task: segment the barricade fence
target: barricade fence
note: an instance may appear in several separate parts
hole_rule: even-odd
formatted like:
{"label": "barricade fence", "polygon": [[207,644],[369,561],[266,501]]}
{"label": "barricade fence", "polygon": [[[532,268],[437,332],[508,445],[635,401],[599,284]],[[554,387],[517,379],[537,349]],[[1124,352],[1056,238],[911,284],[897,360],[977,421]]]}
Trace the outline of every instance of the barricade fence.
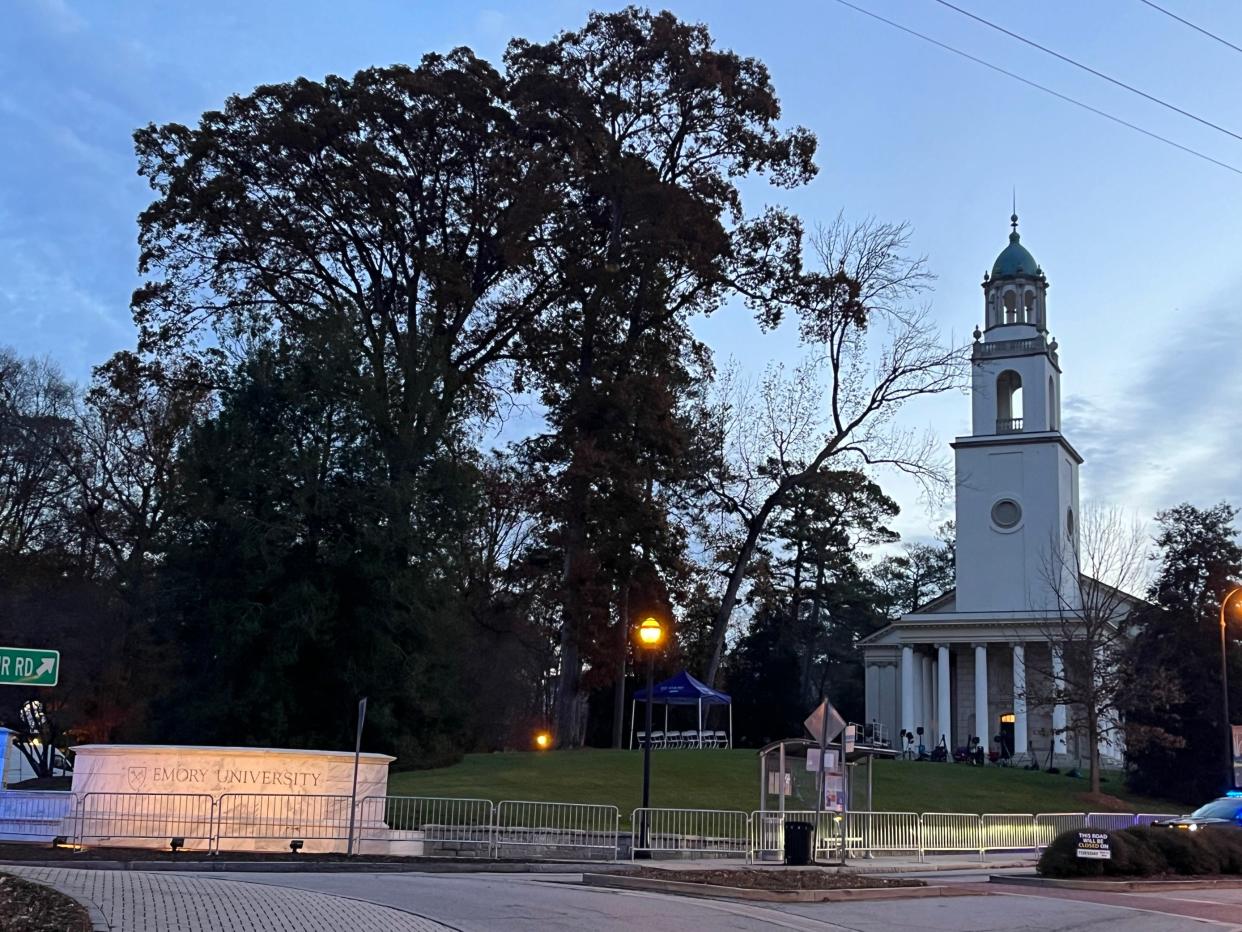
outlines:
{"label": "barricade fence", "polygon": [[73,816],[71,836],[76,844],[165,840],[181,838],[187,848],[210,848],[216,817],[216,801],[208,794],[89,792],[82,795]]}
{"label": "barricade fence", "polygon": [[620,818],[618,807],[612,805],[576,804],[530,801],[502,801],[496,806],[493,839],[495,857],[545,857],[554,852],[560,856],[585,854],[611,860],[617,860]]}
{"label": "barricade fence", "polygon": [[638,808],[634,810],[631,818],[632,834],[631,857],[636,856],[640,851],[650,853],[705,854],[747,856],[750,850],[750,815],[743,811],[722,810]]}
{"label": "barricade fence", "polygon": [[[368,796],[355,803],[346,795],[248,794],[90,793],[81,794],[12,791],[0,794],[0,839],[65,837],[80,845],[103,846],[180,839],[184,849],[227,850],[279,850],[299,839],[308,851],[344,851],[349,847],[362,854],[447,857],[617,859],[621,851],[620,816],[617,806],[533,801],[501,801],[453,797]],[[632,811],[630,851],[660,856],[729,856],[759,861],[783,858],[785,823],[795,821],[815,823],[815,855],[856,857],[909,852],[923,859],[927,854],[1041,850],[1063,831],[1082,828],[1119,830],[1177,816],[1152,813],[990,813],[984,814],[853,811],[845,814],[804,810],[769,811],[641,808]]]}

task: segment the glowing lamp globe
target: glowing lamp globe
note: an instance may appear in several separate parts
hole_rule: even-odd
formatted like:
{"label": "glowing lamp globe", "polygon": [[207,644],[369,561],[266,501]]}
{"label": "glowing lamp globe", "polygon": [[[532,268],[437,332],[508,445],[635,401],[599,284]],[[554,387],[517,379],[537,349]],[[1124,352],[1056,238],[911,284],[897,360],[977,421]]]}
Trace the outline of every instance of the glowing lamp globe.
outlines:
{"label": "glowing lamp globe", "polygon": [[641,622],[639,629],[639,638],[643,646],[650,648],[658,647],[663,639],[663,630],[659,621],[653,617],[648,617]]}
{"label": "glowing lamp globe", "polygon": [[546,731],[538,731],[534,737],[534,742],[537,749],[542,750],[546,750],[551,746],[552,738],[550,734]]}

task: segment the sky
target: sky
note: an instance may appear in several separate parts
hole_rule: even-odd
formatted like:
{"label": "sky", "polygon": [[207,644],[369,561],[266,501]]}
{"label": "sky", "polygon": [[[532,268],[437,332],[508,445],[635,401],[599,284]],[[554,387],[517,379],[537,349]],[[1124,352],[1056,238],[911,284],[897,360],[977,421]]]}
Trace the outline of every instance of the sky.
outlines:
{"label": "sky", "polygon": [[[855,4],[1238,168],[1221,168],[965,60],[830,0],[748,2],[671,2],[664,5],[686,20],[707,22],[720,45],[768,64],[788,125],[805,125],[819,136],[819,176],[805,189],[785,191],[749,182],[744,189],[748,212],[773,202],[794,209],[812,225],[838,215],[910,223],[913,251],[924,255],[937,278],[929,300],[946,337],[963,343],[982,316],[981,276],[1005,244],[1014,189],[1023,239],[1051,281],[1047,315],[1063,367],[1064,434],[1084,456],[1082,498],[1129,508],[1143,521],[1179,502],[1242,501],[1242,370],[1237,329],[1242,327],[1241,142],[1093,77],[929,0],[850,0]],[[93,366],[135,341],[127,303],[138,279],[135,217],[152,198],[135,170],[131,132],[146,123],[187,122],[258,85],[400,62],[463,45],[497,62],[510,36],[544,40],[610,5],[543,0],[539,3],[281,0],[176,4],[122,0],[6,0],[0,28],[0,346],[56,360],[71,378],[85,383]],[[1042,0],[1023,3],[956,0],[957,5],[1242,135],[1241,55],[1134,0]],[[733,358],[756,373],[772,362],[795,363],[805,352],[792,328],[763,335],[739,305],[696,324],[721,361]],[[911,403],[900,415],[903,426],[930,430],[945,443],[969,430],[969,398],[953,394]],[[1161,0],[1161,5],[1242,46],[1242,5],[1230,0]],[[908,538],[925,537],[949,512],[920,500],[916,487],[896,476],[879,477],[904,508],[896,526]]]}

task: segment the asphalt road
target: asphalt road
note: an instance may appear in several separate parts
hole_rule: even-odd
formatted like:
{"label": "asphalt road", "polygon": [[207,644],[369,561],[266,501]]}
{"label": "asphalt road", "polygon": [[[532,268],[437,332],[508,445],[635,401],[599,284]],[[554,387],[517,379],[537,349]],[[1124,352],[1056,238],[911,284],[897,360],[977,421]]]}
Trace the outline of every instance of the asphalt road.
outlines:
{"label": "asphalt road", "polygon": [[1185,891],[1174,896],[1146,894],[1100,894],[976,884],[984,875],[971,873],[952,879],[992,895],[842,904],[780,905],[708,900],[586,888],[569,882],[577,877],[544,875],[318,874],[211,875],[217,879],[271,885],[355,899],[408,912],[466,932],[478,930],[513,930],[517,932],[602,932],[644,930],[738,930],[783,929],[862,932],[906,930],[990,932],[994,930],[1087,930],[1094,932],[1175,932],[1213,928],[1242,929],[1242,891]]}

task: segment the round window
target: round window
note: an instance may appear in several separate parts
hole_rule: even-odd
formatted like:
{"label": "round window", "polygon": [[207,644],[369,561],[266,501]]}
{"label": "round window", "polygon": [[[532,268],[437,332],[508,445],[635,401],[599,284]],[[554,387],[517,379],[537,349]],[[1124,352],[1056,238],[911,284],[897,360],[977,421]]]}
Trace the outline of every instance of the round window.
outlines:
{"label": "round window", "polygon": [[992,506],[991,514],[993,522],[1000,528],[1012,528],[1020,521],[1022,513],[1019,504],[1011,499],[1002,499]]}
{"label": "round window", "polygon": [[1067,535],[1072,538],[1074,534],[1075,526],[1075,520],[1072,508],[1067,508],[1066,517],[1066,523]]}

